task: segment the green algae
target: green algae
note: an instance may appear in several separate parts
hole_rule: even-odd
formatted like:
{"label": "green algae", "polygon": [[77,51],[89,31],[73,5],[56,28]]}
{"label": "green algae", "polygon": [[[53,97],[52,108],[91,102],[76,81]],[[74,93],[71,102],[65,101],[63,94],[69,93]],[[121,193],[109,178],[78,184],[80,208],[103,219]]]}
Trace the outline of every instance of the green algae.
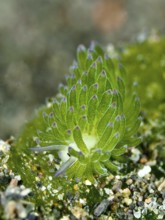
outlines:
{"label": "green algae", "polygon": [[159,106],[165,103],[165,98],[164,94],[165,82],[165,39],[164,37],[159,37],[156,39],[150,39],[143,42],[138,42],[127,47],[124,48],[121,53],[121,59],[123,64],[126,68],[129,75],[130,82],[134,81],[138,82],[137,90],[142,102],[142,107],[145,111],[154,113],[159,112]]}

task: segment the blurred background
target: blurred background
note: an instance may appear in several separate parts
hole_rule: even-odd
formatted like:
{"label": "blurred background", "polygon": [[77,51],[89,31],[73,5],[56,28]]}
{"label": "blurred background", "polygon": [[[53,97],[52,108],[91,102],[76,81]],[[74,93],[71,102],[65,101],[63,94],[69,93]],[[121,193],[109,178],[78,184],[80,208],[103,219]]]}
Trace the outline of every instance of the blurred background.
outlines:
{"label": "blurred background", "polygon": [[59,82],[64,82],[64,75],[68,72],[68,68],[75,57],[76,49],[79,44],[85,44],[87,47],[93,39],[104,45],[111,43],[118,45],[130,42],[134,42],[137,38],[149,33],[154,30],[164,33],[165,9],[165,0],[83,0],[5,0],[0,0],[0,138],[6,139],[12,135],[16,135],[25,121],[31,118],[35,109],[45,103],[46,97],[52,96],[57,92]]}

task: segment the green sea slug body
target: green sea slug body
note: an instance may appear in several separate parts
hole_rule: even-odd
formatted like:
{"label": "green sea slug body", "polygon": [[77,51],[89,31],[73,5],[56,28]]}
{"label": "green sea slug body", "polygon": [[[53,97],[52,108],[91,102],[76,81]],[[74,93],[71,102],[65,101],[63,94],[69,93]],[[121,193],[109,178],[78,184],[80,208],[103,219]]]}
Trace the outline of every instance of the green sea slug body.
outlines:
{"label": "green sea slug body", "polygon": [[28,149],[31,155],[33,152],[42,152],[49,151],[60,159],[60,166],[54,176],[65,175],[69,178],[85,178],[94,181],[94,175],[107,175],[109,171],[113,171],[117,169],[116,165],[112,161],[125,153],[127,148],[139,144],[141,140],[136,134],[141,120],[139,116],[140,106],[139,99],[134,91],[126,88],[125,72],[122,66],[117,67],[112,61],[105,53],[102,48],[96,45],[88,49],[81,45],[77,51],[77,60],[70,69],[70,72],[66,78],[67,85],[60,85],[58,94],[50,100],[48,105],[43,112],[40,121],[41,126],[38,127],[35,125],[37,132],[30,137],[33,141],[31,143],[37,142]]}

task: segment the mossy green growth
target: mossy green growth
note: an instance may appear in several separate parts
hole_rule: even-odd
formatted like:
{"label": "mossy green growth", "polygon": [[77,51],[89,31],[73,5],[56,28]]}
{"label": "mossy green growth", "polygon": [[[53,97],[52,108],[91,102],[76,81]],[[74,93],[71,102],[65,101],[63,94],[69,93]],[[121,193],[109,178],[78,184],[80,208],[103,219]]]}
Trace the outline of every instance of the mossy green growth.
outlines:
{"label": "mossy green growth", "polygon": [[[121,65],[116,65],[117,61],[113,62],[100,46],[95,45],[88,49],[81,45],[77,51],[77,60],[70,69],[70,72],[66,78],[66,85],[61,85],[59,89],[59,93],[48,101],[47,105],[39,110],[33,120],[27,124],[22,132],[12,147],[11,158],[12,169],[20,174],[24,182],[29,186],[37,189],[37,183],[41,185],[41,191],[45,185],[51,187],[50,194],[58,186],[64,185],[67,189],[67,180],[76,179],[82,180],[87,179],[94,183],[97,176],[104,176],[119,169],[115,164],[125,152],[128,147],[135,146],[141,142],[141,138],[136,135],[141,121],[141,117],[139,117],[140,107],[140,102],[133,85],[130,89],[126,87],[126,75],[124,69]],[[47,184],[53,179],[52,184]]]}
{"label": "mossy green growth", "polygon": [[128,75],[127,79],[131,84],[133,79],[138,82],[139,86],[137,86],[137,90],[141,100],[142,108],[148,113],[152,115],[159,112],[158,107],[164,103],[164,99],[165,77],[165,37],[161,37],[157,36],[155,37],[151,36],[151,37],[142,42],[138,42],[127,46],[125,45],[123,49],[119,53],[123,64],[127,69]]}

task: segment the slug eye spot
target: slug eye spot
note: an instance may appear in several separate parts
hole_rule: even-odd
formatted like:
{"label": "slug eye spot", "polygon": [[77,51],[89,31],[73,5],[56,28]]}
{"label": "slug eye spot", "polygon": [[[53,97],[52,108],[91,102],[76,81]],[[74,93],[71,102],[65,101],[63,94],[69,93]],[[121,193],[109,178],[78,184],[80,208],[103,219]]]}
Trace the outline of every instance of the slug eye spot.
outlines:
{"label": "slug eye spot", "polygon": [[82,87],[83,91],[86,91],[87,90],[87,86],[85,85]]}
{"label": "slug eye spot", "polygon": [[95,61],[92,65],[92,68],[96,69],[97,65]]}
{"label": "slug eye spot", "polygon": [[106,71],[104,70],[101,71],[101,76],[104,77],[106,77]]}
{"label": "slug eye spot", "polygon": [[86,105],[82,105],[81,108],[82,110],[86,110]]}
{"label": "slug eye spot", "polygon": [[102,63],[103,61],[101,56],[100,55],[97,59],[98,64],[99,63]]}
{"label": "slug eye spot", "polygon": [[77,51],[78,53],[86,51],[86,49],[84,45],[80,44],[77,49]]}
{"label": "slug eye spot", "polygon": [[105,92],[109,95],[111,95],[112,94],[112,90],[110,89]]}
{"label": "slug eye spot", "polygon": [[78,125],[75,127],[75,131],[76,129],[77,131],[81,129],[80,128]]}
{"label": "slug eye spot", "polygon": [[69,129],[68,128],[67,133],[69,136],[72,134],[72,131]]}
{"label": "slug eye spot", "polygon": [[53,118],[54,115],[52,111],[49,115],[49,118]]}
{"label": "slug eye spot", "polygon": [[93,95],[95,96],[92,96],[92,100],[96,100],[97,99],[97,95]]}
{"label": "slug eye spot", "polygon": [[115,96],[116,95],[119,93],[117,89],[113,89],[115,90],[112,90],[112,92]]}
{"label": "slug eye spot", "polygon": [[101,155],[102,153],[102,149],[98,148],[97,150],[96,148],[96,152]]}
{"label": "slug eye spot", "polygon": [[117,80],[120,81],[123,79],[119,76],[117,76]]}
{"label": "slug eye spot", "polygon": [[93,47],[92,49],[92,45],[88,50],[89,53],[93,54],[94,52]]}
{"label": "slug eye spot", "polygon": [[62,103],[66,103],[67,102],[67,98],[65,97],[63,97],[61,101]]}
{"label": "slug eye spot", "polygon": [[72,74],[71,77],[71,79],[75,79],[76,78],[75,74]]}
{"label": "slug eye spot", "polygon": [[75,85],[71,88],[71,92],[72,91],[76,90],[76,85]]}
{"label": "slug eye spot", "polygon": [[117,103],[115,102],[114,101],[111,105],[112,108],[116,109],[117,107]]}
{"label": "slug eye spot", "polygon": [[87,70],[86,72],[85,70],[82,75],[85,76],[89,75],[88,74]]}
{"label": "slug eye spot", "polygon": [[91,61],[93,58],[91,54],[89,53],[88,52],[87,60]]}
{"label": "slug eye spot", "polygon": [[114,125],[114,123],[112,122],[110,122],[106,125],[109,127],[113,127]]}
{"label": "slug eye spot", "polygon": [[114,135],[114,137],[118,138],[120,135],[119,131],[118,133],[117,131]]}
{"label": "slug eye spot", "polygon": [[116,116],[115,120],[117,121],[121,121],[121,116],[119,115],[117,116]]}
{"label": "slug eye spot", "polygon": [[110,58],[111,57],[107,54],[105,54],[104,58],[105,56],[105,60],[109,60]]}
{"label": "slug eye spot", "polygon": [[84,156],[82,152],[80,151],[79,150],[78,155],[82,157],[83,156]]}
{"label": "slug eye spot", "polygon": [[109,150],[104,153],[110,156],[111,152]]}
{"label": "slug eye spot", "polygon": [[95,86],[93,87],[97,89],[99,87],[98,83],[96,83],[92,86]]}
{"label": "slug eye spot", "polygon": [[45,112],[42,113],[43,118],[46,118],[47,117],[47,113]]}
{"label": "slug eye spot", "polygon": [[72,150],[74,148],[70,146],[68,148],[68,152]]}
{"label": "slug eye spot", "polygon": [[84,121],[87,120],[87,116],[85,115],[83,115],[82,118]]}
{"label": "slug eye spot", "polygon": [[69,112],[74,112],[74,107],[72,105],[69,109]]}
{"label": "slug eye spot", "polygon": [[56,128],[57,127],[57,123],[55,122],[52,123],[52,128]]}
{"label": "slug eye spot", "polygon": [[82,84],[82,80],[80,78],[77,82],[77,84],[81,85]]}

